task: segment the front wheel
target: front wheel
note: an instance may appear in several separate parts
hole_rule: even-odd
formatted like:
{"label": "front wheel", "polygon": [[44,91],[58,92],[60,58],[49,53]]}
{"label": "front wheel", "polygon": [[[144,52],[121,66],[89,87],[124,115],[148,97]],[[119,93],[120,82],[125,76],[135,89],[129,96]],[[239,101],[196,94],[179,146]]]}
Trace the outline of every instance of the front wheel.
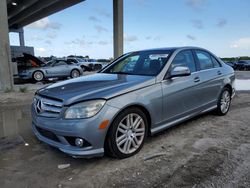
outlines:
{"label": "front wheel", "polygon": [[224,116],[222,115],[226,115],[229,110],[231,102],[231,94],[229,89],[228,88],[224,88],[221,93],[218,100],[217,105],[216,113],[219,115]]}
{"label": "front wheel", "polygon": [[119,158],[126,158],[131,156],[139,152],[143,145],[147,134],[148,128],[148,124],[147,119],[145,115],[140,109],[136,108],[130,108],[125,110],[117,116],[112,124],[108,133],[108,136],[105,145],[106,145],[105,149],[111,156]]}
{"label": "front wheel", "polygon": [[42,81],[44,78],[44,76],[42,72],[40,71],[35,71],[33,74],[33,80],[35,80],[37,82]]}
{"label": "front wheel", "polygon": [[76,78],[80,76],[80,72],[78,70],[74,69],[75,70],[72,70],[70,75],[72,79],[73,78]]}

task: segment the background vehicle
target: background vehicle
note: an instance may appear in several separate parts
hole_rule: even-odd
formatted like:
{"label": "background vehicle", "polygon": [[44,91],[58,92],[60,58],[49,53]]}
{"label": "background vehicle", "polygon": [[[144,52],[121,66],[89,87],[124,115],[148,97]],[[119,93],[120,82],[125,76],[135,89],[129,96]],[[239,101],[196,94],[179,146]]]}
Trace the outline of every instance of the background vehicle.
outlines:
{"label": "background vehicle", "polygon": [[25,79],[32,79],[36,81],[41,81],[45,79],[52,78],[58,78],[73,77],[71,78],[79,77],[83,72],[80,66],[74,64],[63,59],[54,59],[56,60],[52,60],[46,63],[42,63],[38,66],[33,66],[24,68],[18,73],[20,78]]}
{"label": "background vehicle", "polygon": [[250,70],[250,60],[241,60],[235,63],[235,69],[238,70]]}
{"label": "background vehicle", "polygon": [[142,147],[147,135],[154,134],[165,129],[203,113],[214,110],[219,115],[225,115],[229,111],[231,100],[235,93],[234,84],[235,79],[234,70],[210,52],[202,48],[188,47],[183,47],[179,48],[163,48],[139,51],[128,53],[120,57],[97,74],[82,77],[54,84],[37,91],[32,107],[33,130],[38,139],[58,148],[62,151],[75,157],[90,157],[103,155],[104,151],[108,154],[115,157],[122,158],[128,157],[137,153]]}
{"label": "background vehicle", "polygon": [[235,62],[227,61],[225,61],[225,65],[226,64],[230,66],[235,70],[236,68]]}
{"label": "background vehicle", "polygon": [[92,59],[84,59],[76,57],[68,57],[67,60],[75,63],[78,65],[80,65],[84,71],[95,71],[100,70],[108,64],[107,60],[102,59],[98,60]]}

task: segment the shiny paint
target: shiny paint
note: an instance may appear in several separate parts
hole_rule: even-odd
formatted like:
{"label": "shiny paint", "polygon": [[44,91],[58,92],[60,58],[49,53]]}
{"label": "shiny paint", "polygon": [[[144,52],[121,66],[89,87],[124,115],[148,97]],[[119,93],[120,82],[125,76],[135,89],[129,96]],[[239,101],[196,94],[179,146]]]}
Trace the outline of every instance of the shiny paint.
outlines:
{"label": "shiny paint", "polygon": [[28,69],[24,70],[18,74],[20,78],[25,79],[31,79],[33,78],[33,74],[37,71],[41,71],[43,74],[45,79],[50,78],[56,78],[67,77],[71,76],[71,74],[72,70],[76,70],[79,71],[80,75],[84,72],[83,71],[81,67],[77,65],[68,63],[67,61],[63,60],[54,60],[54,62],[53,63],[38,67]]}
{"label": "shiny paint", "polygon": [[[102,73],[105,69],[99,73],[62,82],[51,85],[36,92],[36,97],[46,98],[54,100],[61,101],[63,107],[59,116],[55,118],[45,117],[40,116],[36,111],[35,102],[32,106],[33,130],[39,139],[49,144],[58,148],[64,152],[76,157],[84,157],[101,156],[104,152],[104,143],[109,128],[116,116],[125,109],[132,106],[136,106],[142,109],[147,116],[150,125],[149,130],[151,134],[153,134],[198,115],[216,108],[218,99],[222,89],[226,86],[231,88],[233,97],[234,93],[234,85],[235,77],[233,69],[224,63],[214,55],[208,52],[220,62],[221,67],[204,70],[199,70],[199,68],[188,76],[168,78],[171,63],[176,55],[183,50],[193,50],[197,49],[209,52],[204,49],[193,47],[182,47],[180,48],[163,48],[174,51],[165,66],[157,76],[146,76]],[[94,99],[105,99],[106,103],[97,115],[92,118],[68,120],[64,119],[64,113],[67,108],[73,104]],[[68,136],[79,137],[83,138],[89,142],[91,146],[80,148],[71,145],[64,138]],[[60,142],[55,142],[43,136],[37,131],[37,127],[53,132],[59,138]],[[97,128],[105,120],[109,120],[109,125],[104,129]]]}

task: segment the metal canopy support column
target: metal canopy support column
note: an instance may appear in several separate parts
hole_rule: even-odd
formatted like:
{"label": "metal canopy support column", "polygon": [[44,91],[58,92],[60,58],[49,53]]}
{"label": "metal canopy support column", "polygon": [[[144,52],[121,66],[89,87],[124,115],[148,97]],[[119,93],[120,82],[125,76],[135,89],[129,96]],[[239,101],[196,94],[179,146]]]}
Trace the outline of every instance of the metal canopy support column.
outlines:
{"label": "metal canopy support column", "polygon": [[0,3],[0,90],[10,89],[14,88],[13,87],[12,68],[10,62],[10,53],[8,27],[7,7],[6,0],[1,0]]}
{"label": "metal canopy support column", "polygon": [[113,40],[114,46],[113,44],[114,50],[114,58],[116,58],[123,54],[123,18],[123,0],[113,0]]}
{"label": "metal canopy support column", "polygon": [[19,36],[20,46],[25,46],[24,37],[24,31],[22,27],[19,31]]}

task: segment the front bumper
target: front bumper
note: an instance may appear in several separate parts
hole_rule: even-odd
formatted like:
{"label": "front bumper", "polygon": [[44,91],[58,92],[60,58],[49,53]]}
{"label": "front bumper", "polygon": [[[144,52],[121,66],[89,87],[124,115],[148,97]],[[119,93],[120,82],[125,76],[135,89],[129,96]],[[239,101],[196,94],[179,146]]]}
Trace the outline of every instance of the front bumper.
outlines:
{"label": "front bumper", "polygon": [[[99,129],[99,126],[103,120],[107,120],[108,119],[111,123],[113,118],[119,109],[106,105],[105,105],[101,111],[95,116],[91,118],[84,119],[72,120],[63,119],[62,117],[58,118],[48,118],[39,116],[32,105],[32,129],[37,138],[42,141],[52,146],[57,148],[63,152],[77,158],[78,157],[90,158],[91,157],[103,156],[104,152],[104,145],[105,139],[107,132],[109,126],[104,129]],[[84,139],[86,144],[82,147],[78,147],[73,144],[68,138],[80,138]]]}

